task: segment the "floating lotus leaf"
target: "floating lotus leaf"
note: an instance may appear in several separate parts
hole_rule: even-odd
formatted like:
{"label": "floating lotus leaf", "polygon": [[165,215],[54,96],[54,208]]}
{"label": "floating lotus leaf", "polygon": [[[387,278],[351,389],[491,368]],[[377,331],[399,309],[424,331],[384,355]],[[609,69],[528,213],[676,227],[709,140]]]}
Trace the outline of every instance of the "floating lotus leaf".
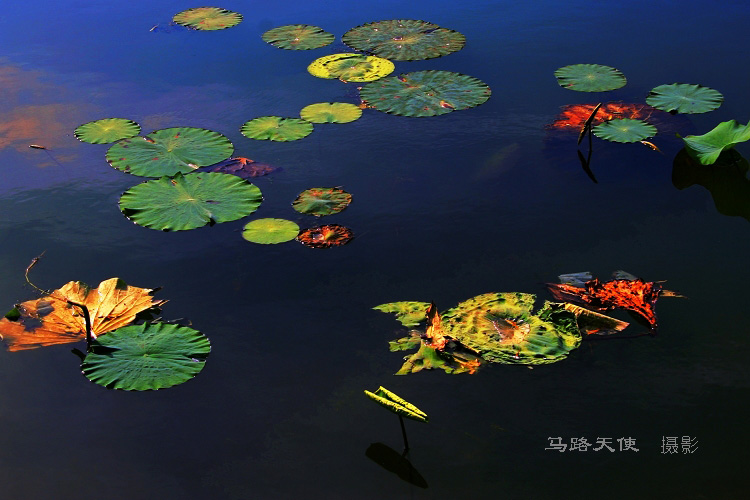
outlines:
{"label": "floating lotus leaf", "polygon": [[443,328],[446,334],[477,353],[484,359],[491,362],[518,364],[542,364],[556,362],[567,356],[570,351],[578,347],[581,341],[581,336],[576,325],[576,319],[574,315],[563,308],[562,304],[545,303],[543,308],[534,315],[532,311],[535,299],[535,295],[520,293],[489,293],[474,297],[443,313]]}
{"label": "floating lotus leaf", "polygon": [[463,34],[422,20],[389,20],[369,23],[351,29],[344,34],[342,38],[343,42],[356,50],[393,60],[419,60],[440,57],[462,49],[465,44],[465,38]]}
{"label": "floating lotus leaf", "polygon": [[617,69],[607,66],[592,64],[576,64],[557,69],[554,74],[557,79],[560,86],[576,91],[593,92],[609,91],[623,87],[627,82],[625,76]]}
{"label": "floating lotus leaf", "polygon": [[297,118],[284,118],[277,116],[264,116],[256,118],[245,123],[240,130],[243,135],[251,139],[281,141],[288,141],[297,140],[305,137],[313,131],[313,125],[305,120]]}
{"label": "floating lotus leaf", "polygon": [[422,411],[414,405],[381,386],[374,393],[366,390],[364,391],[367,396],[388,410],[406,418],[423,422],[428,422],[427,414]]}
{"label": "floating lotus leaf", "polygon": [[136,137],[119,141],[109,148],[105,158],[114,168],[134,175],[150,177],[172,176],[178,173],[192,172],[199,167],[211,165],[228,158],[233,153],[233,144],[222,134],[205,129],[188,127],[174,127],[155,131],[144,137]]}
{"label": "floating lotus leaf", "polygon": [[264,218],[251,221],[244,226],[242,235],[245,240],[256,243],[265,244],[274,244],[286,242],[292,240],[298,235],[300,228],[295,222],[289,220],[273,218]]}
{"label": "floating lotus leaf", "polygon": [[263,41],[282,49],[297,50],[307,50],[319,48],[328,45],[334,41],[334,35],[325,31],[321,27],[303,24],[297,24],[278,27],[265,32],[262,36]]}
{"label": "floating lotus leaf", "polygon": [[419,347],[418,352],[406,357],[402,366],[394,375],[405,375],[418,372],[423,370],[438,369],[442,370],[449,374],[457,375],[463,373],[474,374],[481,365],[481,360],[478,355],[469,351],[455,343],[451,343],[441,349],[432,347],[418,337],[416,344],[413,337],[407,337],[389,343],[390,351],[404,350]]}
{"label": "floating lotus leaf", "polygon": [[321,187],[308,189],[299,194],[292,204],[293,208],[298,212],[308,214],[320,216],[329,215],[340,212],[346,208],[352,201],[352,195],[344,190],[337,188],[327,188]]}
{"label": "floating lotus leaf", "polygon": [[413,301],[401,301],[382,304],[374,307],[373,309],[383,312],[396,314],[396,319],[403,325],[408,327],[417,325],[425,320],[427,310],[430,306],[430,303]]}
{"label": "floating lotus leaf", "polygon": [[83,374],[93,382],[111,389],[130,390],[154,390],[171,387],[183,383],[197,375],[204,367],[206,358],[210,352],[210,343],[207,337],[193,329],[175,324],[159,323],[125,326],[97,339],[83,361],[82,368]]}
{"label": "floating lotus leaf", "polygon": [[205,171],[224,173],[235,175],[245,179],[263,176],[279,170],[279,168],[252,160],[248,158],[240,157],[231,158],[210,166],[206,167]]}
{"label": "floating lotus leaf", "polygon": [[337,78],[346,82],[370,82],[379,79],[392,73],[395,67],[391,61],[378,57],[352,53],[339,53],[322,57],[315,60],[306,68],[312,75],[320,78],[333,79]]}
{"label": "floating lotus leaf", "polygon": [[341,246],[347,244],[354,237],[353,232],[349,228],[336,224],[330,224],[303,230],[296,238],[300,243],[313,248],[328,248],[334,246]]}
{"label": "floating lotus leaf", "polygon": [[173,17],[173,21],[177,24],[198,30],[220,30],[238,25],[242,20],[243,16],[239,13],[216,7],[201,7],[184,10]]}
{"label": "floating lotus leaf", "polygon": [[612,120],[602,123],[591,129],[596,137],[615,142],[628,143],[637,142],[653,136],[657,133],[656,127],[642,120],[629,119],[625,118]]}
{"label": "floating lotus leaf", "polygon": [[121,139],[137,136],[140,132],[141,128],[137,123],[129,119],[117,118],[107,118],[86,123],[76,128],[73,135],[79,140],[83,142],[98,144],[115,142]]}
{"label": "floating lotus leaf", "polygon": [[354,121],[361,117],[362,111],[359,107],[353,104],[340,102],[332,103],[317,103],[306,106],[300,112],[301,118],[312,123],[346,123]]}
{"label": "floating lotus leaf", "polygon": [[660,85],[651,90],[646,100],[649,105],[661,110],[669,112],[688,113],[702,113],[714,110],[722,104],[723,100],[723,95],[714,89],[694,84],[682,84],[677,83],[669,85]]}
{"label": "floating lotus leaf", "polygon": [[690,135],[683,138],[689,152],[700,161],[701,164],[708,165],[715,163],[722,151],[733,148],[736,144],[750,140],[750,123],[744,126],[739,124],[734,120],[730,120],[719,124],[713,129],[705,134],[697,136]]}
{"label": "floating lotus leaf", "polygon": [[394,77],[385,78],[380,81],[368,84],[361,89],[360,96],[368,106],[384,112],[405,116],[431,116],[444,114],[457,110],[467,109],[482,104],[490,98],[491,89],[482,81],[473,77],[453,72],[436,70],[427,70],[409,73]]}
{"label": "floating lotus leaf", "polygon": [[229,174],[199,172],[184,176],[178,173],[174,178],[165,177],[145,182],[127,190],[120,198],[120,210],[135,223],[145,227],[167,231],[191,229],[211,224],[236,220],[252,213],[257,209],[263,199],[260,190],[255,186],[242,178]]}

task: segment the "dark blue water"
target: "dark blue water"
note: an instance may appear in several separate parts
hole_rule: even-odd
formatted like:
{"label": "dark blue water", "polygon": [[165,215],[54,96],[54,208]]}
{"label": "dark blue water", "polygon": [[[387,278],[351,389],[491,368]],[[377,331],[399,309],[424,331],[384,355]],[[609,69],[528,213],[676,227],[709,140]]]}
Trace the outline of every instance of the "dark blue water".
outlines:
{"label": "dark blue water", "polygon": [[[212,353],[202,374],[181,386],[155,393],[110,392],[84,379],[68,345],[0,355],[0,497],[12,499],[397,498],[633,498],[735,498],[742,494],[748,446],[749,346],[745,294],[750,221],[723,208],[700,184],[678,190],[673,183],[673,160],[682,146],[674,134],[704,133],[723,120],[750,120],[746,44],[750,9],[745,2],[380,2],[226,1],[221,6],[244,14],[241,25],[220,32],[148,31],[191,5],[183,2],[29,1],[4,5],[0,31],[0,307],[36,297],[22,275],[31,258],[47,250],[32,277],[41,286],[55,288],[73,279],[95,284],[115,275],[138,287],[163,287],[164,318],[188,321],[212,340]],[[620,268],[650,281],[661,280],[690,298],[659,301],[659,336],[585,343],[562,362],[533,368],[493,365],[472,376],[426,372],[395,378],[403,354],[388,352],[387,342],[405,333],[393,318],[370,309],[380,303],[401,300],[434,300],[442,310],[480,293],[518,291],[548,296],[541,285],[564,273],[588,270],[603,278]],[[473,75],[492,86],[492,99],[476,108],[431,118],[410,119],[367,110],[358,122],[318,127],[308,138],[288,144],[253,141],[239,134],[240,124],[260,115],[296,116],[304,105],[325,101],[358,102],[351,84],[313,78],[304,69],[316,57],[346,50],[339,35],[364,22],[394,18],[424,19],[466,34],[464,50],[435,60],[396,63],[397,73],[436,68]],[[172,126],[205,127],[229,136],[237,154],[284,169],[255,181],[266,199],[256,213],[243,220],[185,232],[165,233],[134,226],[116,208],[120,193],[142,180],[109,168],[104,158],[107,146],[79,143],[72,134],[79,124],[113,115],[134,119],[147,131]],[[591,168],[599,183],[593,183],[578,162],[574,135],[546,130],[563,105],[613,100],[642,103],[651,87],[672,82],[700,83],[724,93],[724,105],[711,113],[678,118],[652,140],[662,151],[595,140]],[[250,218],[279,216],[313,226],[289,204],[304,188],[336,185],[354,194],[353,205],[325,221],[351,226],[357,238],[345,247],[319,252],[294,243],[266,247],[245,242],[239,233]],[[399,422],[362,395],[381,384],[427,411],[431,423],[407,422],[411,463],[429,487],[412,486],[364,455],[376,441],[401,452]],[[611,65],[626,73],[627,87],[595,97],[559,88],[552,74],[556,68],[577,62]],[[282,51],[261,42],[264,30],[291,23],[315,24],[338,36],[334,45],[312,51]],[[545,449],[556,435],[564,439],[633,438],[639,451],[558,452]],[[663,436],[697,439],[695,453],[661,454]],[[747,203],[731,187],[724,186],[733,207]],[[52,155],[28,148],[29,144],[44,144]]]}

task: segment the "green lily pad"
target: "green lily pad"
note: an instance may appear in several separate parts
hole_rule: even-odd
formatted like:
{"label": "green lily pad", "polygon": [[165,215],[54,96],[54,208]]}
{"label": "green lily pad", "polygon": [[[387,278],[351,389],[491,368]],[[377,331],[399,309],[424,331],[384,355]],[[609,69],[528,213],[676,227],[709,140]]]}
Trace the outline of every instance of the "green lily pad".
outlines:
{"label": "green lily pad", "polygon": [[426,313],[431,303],[412,301],[401,301],[382,304],[374,307],[373,309],[383,312],[396,314],[396,319],[403,325],[408,327],[417,325],[426,319]]}
{"label": "green lily pad", "polygon": [[140,133],[141,127],[135,122],[129,119],[117,118],[106,118],[82,124],[74,130],[74,136],[80,141],[94,144],[111,143],[119,140],[136,136]]}
{"label": "green lily pad", "polygon": [[173,17],[173,21],[177,24],[193,29],[200,30],[220,30],[238,25],[242,20],[242,14],[221,8],[213,7],[199,7],[185,10],[177,14]]}
{"label": "green lily pad", "polygon": [[303,119],[295,118],[284,118],[277,116],[263,116],[251,120],[242,125],[240,130],[243,135],[251,139],[281,141],[288,141],[297,140],[305,137],[313,131],[313,124]]}
{"label": "green lily pad", "polygon": [[297,237],[300,227],[294,222],[289,220],[274,218],[264,218],[251,221],[244,226],[242,237],[248,241],[261,244],[276,244],[286,242],[292,240]]}
{"label": "green lily pad", "polygon": [[343,35],[342,40],[345,44],[359,51],[392,60],[419,60],[440,57],[462,49],[465,44],[465,36],[460,33],[423,20],[388,20],[383,21],[367,23],[349,30]]}
{"label": "green lily pad", "polygon": [[170,387],[186,382],[198,374],[204,367],[206,358],[210,352],[210,343],[207,337],[193,329],[175,324],[159,323],[136,325],[129,325],[100,336],[93,342],[92,349],[86,356],[82,365],[83,374],[93,382],[111,389],[130,390],[156,390]]}
{"label": "green lily pad", "polygon": [[739,124],[734,120],[722,122],[713,129],[705,134],[697,136],[693,135],[686,136],[683,139],[690,153],[699,160],[702,165],[709,165],[715,163],[722,151],[733,148],[736,144],[750,140],[750,123],[744,126]]}
{"label": "green lily pad", "polygon": [[642,120],[630,119],[615,119],[600,124],[592,129],[593,133],[599,138],[615,142],[628,143],[637,142],[656,135],[657,131],[656,127]]}
{"label": "green lily pad", "polygon": [[308,214],[320,216],[334,214],[342,211],[352,202],[352,195],[344,190],[337,188],[328,188],[320,187],[308,189],[299,194],[292,204],[293,208],[298,212]]}
{"label": "green lily pad", "polygon": [[409,73],[394,77],[389,77],[365,86],[360,91],[361,98],[368,106],[392,114],[415,117],[439,115],[480,105],[489,99],[492,91],[483,81],[470,76],[441,70],[428,70]]}
{"label": "green lily pad", "polygon": [[308,72],[314,76],[327,79],[339,79],[346,82],[370,82],[388,75],[394,71],[395,67],[391,61],[378,57],[352,53],[337,53],[316,59],[307,68]]}
{"label": "green lily pad", "polygon": [[178,173],[189,173],[200,167],[212,165],[228,158],[234,149],[230,141],[223,135],[206,129],[187,127],[175,127],[155,131],[144,137],[137,137],[121,140],[110,147],[106,154],[106,159],[112,167],[130,174],[148,177],[172,176]]}
{"label": "green lily pad", "polygon": [[423,422],[428,422],[427,414],[422,411],[414,405],[381,386],[374,393],[366,390],[364,392],[368,397],[388,410],[406,418]]}
{"label": "green lily pad", "polygon": [[623,87],[627,82],[626,77],[618,70],[612,67],[594,64],[576,64],[557,69],[554,74],[557,79],[560,86],[576,91],[593,92],[599,92],[613,90]]}
{"label": "green lily pad", "polygon": [[334,41],[334,35],[325,31],[321,27],[303,24],[283,26],[271,29],[262,35],[262,40],[279,48],[291,50],[307,50],[319,48],[328,45]]}
{"label": "green lily pad", "polygon": [[323,102],[311,104],[306,106],[299,112],[302,119],[312,123],[346,123],[354,121],[360,118],[362,114],[362,109],[353,104],[340,102],[328,103]]}
{"label": "green lily pad", "polygon": [[145,182],[128,189],[120,198],[120,210],[130,219],[137,224],[149,228],[167,231],[185,230],[239,219],[252,213],[258,208],[263,199],[259,188],[240,177],[229,174],[199,172],[188,175],[177,174],[174,178],[164,177]]}
{"label": "green lily pad", "polygon": [[704,113],[718,108],[723,103],[723,95],[714,89],[694,84],[682,84],[676,83],[669,85],[660,85],[651,90],[646,100],[647,104],[653,107],[667,112],[690,113]]}

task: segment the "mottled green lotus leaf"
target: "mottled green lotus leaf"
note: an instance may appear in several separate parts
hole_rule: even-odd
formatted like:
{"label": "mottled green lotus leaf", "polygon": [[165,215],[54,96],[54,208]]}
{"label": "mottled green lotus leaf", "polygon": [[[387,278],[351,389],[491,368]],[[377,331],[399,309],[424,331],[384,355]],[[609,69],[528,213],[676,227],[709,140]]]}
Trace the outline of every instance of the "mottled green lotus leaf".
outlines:
{"label": "mottled green lotus leaf", "polygon": [[174,178],[164,177],[145,182],[128,189],[120,198],[120,210],[130,219],[137,224],[149,228],[167,231],[186,230],[238,219],[253,213],[258,207],[263,199],[259,188],[240,177],[229,174],[199,172],[188,175],[177,174]]}
{"label": "mottled green lotus leaf", "polygon": [[171,387],[185,382],[197,375],[204,367],[206,358],[210,352],[210,343],[207,337],[193,329],[175,324],[159,323],[146,323],[126,326],[100,336],[92,343],[92,349],[86,356],[82,365],[83,374],[93,382],[111,389],[130,390],[155,390]]}
{"label": "mottled green lotus leaf", "polygon": [[339,79],[346,82],[372,82],[392,73],[395,67],[391,61],[378,57],[352,53],[337,53],[316,59],[307,68],[308,72],[314,76],[327,79]]}
{"label": "mottled green lotus leaf", "polygon": [[300,228],[295,222],[289,220],[274,218],[264,218],[251,221],[244,226],[242,236],[245,240],[256,243],[265,244],[276,244],[286,242],[294,239],[298,235]]}
{"label": "mottled green lotus leaf", "polygon": [[131,120],[122,118],[106,118],[82,124],[74,130],[74,136],[79,140],[83,142],[98,144],[115,142],[119,140],[136,136],[140,133],[141,128],[137,123]]}
{"label": "mottled green lotus leaf", "polygon": [[360,96],[367,106],[392,114],[415,117],[439,115],[480,105],[489,99],[492,91],[483,81],[470,76],[441,70],[428,70],[409,73],[394,77],[390,77],[368,84],[361,89]]}
{"label": "mottled green lotus leaf", "polygon": [[449,374],[475,373],[481,362],[477,355],[468,352],[459,346],[459,350],[446,348],[439,350],[428,345],[421,339],[415,346],[414,337],[408,337],[389,342],[390,351],[403,350],[419,346],[418,352],[406,357],[402,366],[394,375],[405,375],[431,369],[442,370]]}
{"label": "mottled green lotus leaf", "polygon": [[308,189],[299,194],[292,204],[293,208],[298,212],[312,215],[321,216],[334,214],[342,211],[351,203],[352,199],[351,194],[339,188],[318,187]]}
{"label": "mottled green lotus leaf", "polygon": [[489,293],[474,297],[442,313],[442,324],[445,334],[457,340],[486,360],[492,362],[512,364],[544,364],[558,361],[566,357],[571,350],[579,346],[581,339],[576,323],[575,315],[565,310],[561,304],[546,303],[538,313],[533,313],[535,295],[522,293]]}
{"label": "mottled green lotus leaf", "polygon": [[354,121],[361,117],[362,113],[362,109],[353,104],[340,102],[328,103],[322,102],[305,106],[300,112],[301,118],[312,123],[346,123]]}
{"label": "mottled green lotus leaf", "polygon": [[706,165],[713,164],[718,158],[722,151],[733,148],[736,144],[750,140],[750,122],[746,125],[740,125],[734,120],[722,122],[713,129],[705,134],[701,135],[690,135],[683,138],[689,153],[699,160],[701,164]]}
{"label": "mottled green lotus leaf", "polygon": [[369,23],[351,29],[343,35],[342,40],[345,44],[359,51],[392,60],[419,60],[440,57],[462,49],[466,41],[464,35],[460,33],[423,20],[389,20]]}
{"label": "mottled green lotus leaf", "polygon": [[657,131],[656,127],[642,120],[632,119],[615,119],[600,124],[592,129],[593,133],[599,138],[615,142],[628,143],[637,142],[656,135]]}
{"label": "mottled green lotus leaf", "polygon": [[239,13],[216,7],[199,7],[185,10],[177,14],[173,18],[173,22],[186,27],[198,30],[220,30],[238,25],[242,20],[243,16]]}
{"label": "mottled green lotus leaf", "polygon": [[427,414],[422,411],[414,405],[381,386],[374,393],[366,390],[364,391],[367,396],[383,407],[403,417],[422,422],[428,422]]}
{"label": "mottled green lotus leaf", "polygon": [[188,127],[175,127],[155,131],[144,137],[135,137],[121,140],[110,147],[106,154],[106,159],[112,167],[130,174],[148,177],[159,177],[191,172],[200,167],[212,165],[228,158],[234,149],[230,141],[222,134],[205,129]]}
{"label": "mottled green lotus leaf", "polygon": [[554,74],[560,86],[576,91],[593,92],[599,92],[613,90],[623,87],[627,82],[625,76],[618,70],[612,67],[594,64],[576,64],[557,69]]}
{"label": "mottled green lotus leaf", "polygon": [[313,131],[313,124],[303,119],[295,118],[285,118],[277,116],[263,116],[251,120],[242,125],[240,130],[243,135],[251,139],[279,141],[288,141],[297,140],[305,137]]}
{"label": "mottled green lotus leaf", "polygon": [[328,45],[334,41],[334,35],[325,31],[321,27],[303,24],[297,24],[278,27],[265,32],[262,36],[263,41],[282,49],[295,50],[307,50],[319,48]]}
{"label": "mottled green lotus leaf", "polygon": [[690,113],[704,113],[718,108],[723,103],[723,95],[714,89],[694,84],[686,84],[674,83],[676,84],[662,85],[658,86],[651,90],[646,100],[647,104],[653,107],[667,112]]}
{"label": "mottled green lotus leaf", "polygon": [[395,302],[387,303],[376,306],[373,309],[383,312],[396,314],[396,319],[403,325],[408,327],[417,325],[426,319],[426,312],[430,305],[428,302],[406,301]]}

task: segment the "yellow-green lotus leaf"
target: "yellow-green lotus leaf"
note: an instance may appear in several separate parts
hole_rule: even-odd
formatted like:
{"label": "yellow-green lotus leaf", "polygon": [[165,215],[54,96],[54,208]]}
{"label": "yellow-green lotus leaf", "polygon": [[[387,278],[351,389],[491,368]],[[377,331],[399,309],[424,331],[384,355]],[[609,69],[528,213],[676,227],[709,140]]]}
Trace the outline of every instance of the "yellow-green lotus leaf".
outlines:
{"label": "yellow-green lotus leaf", "polygon": [[312,123],[346,123],[354,121],[360,118],[362,114],[362,109],[355,105],[350,103],[337,102],[331,103],[322,102],[308,105],[299,112],[302,119]]}
{"label": "yellow-green lotus leaf", "polygon": [[346,82],[369,82],[377,80],[392,73],[395,68],[394,64],[389,60],[377,57],[354,53],[339,53],[322,57],[315,60],[306,69],[314,76],[327,79],[339,79]]}

